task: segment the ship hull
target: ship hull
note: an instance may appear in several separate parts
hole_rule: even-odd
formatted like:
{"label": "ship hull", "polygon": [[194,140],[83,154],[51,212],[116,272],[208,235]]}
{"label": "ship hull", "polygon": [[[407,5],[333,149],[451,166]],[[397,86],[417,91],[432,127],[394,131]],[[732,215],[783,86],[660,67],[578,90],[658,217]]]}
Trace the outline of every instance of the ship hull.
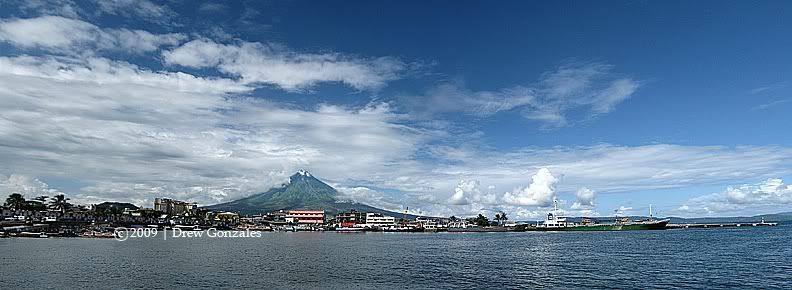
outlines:
{"label": "ship hull", "polygon": [[664,219],[663,221],[634,223],[618,224],[604,224],[584,225],[580,225],[552,228],[547,228],[537,227],[536,230],[545,231],[614,231],[637,230],[665,230],[669,221]]}

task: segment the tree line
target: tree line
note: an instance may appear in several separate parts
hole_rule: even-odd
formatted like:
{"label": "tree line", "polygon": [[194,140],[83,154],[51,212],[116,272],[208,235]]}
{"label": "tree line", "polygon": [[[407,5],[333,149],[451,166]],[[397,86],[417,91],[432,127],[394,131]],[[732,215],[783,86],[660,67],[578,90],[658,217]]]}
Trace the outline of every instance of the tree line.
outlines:
{"label": "tree line", "polygon": [[[491,224],[489,218],[481,214],[476,217],[466,219],[468,222],[482,227],[490,226]],[[501,225],[505,223],[508,219],[507,213],[500,212],[495,215],[494,219],[497,223],[497,225]],[[454,223],[460,219],[455,216],[451,216],[449,219]]]}
{"label": "tree line", "polygon": [[71,200],[63,194],[59,194],[51,197],[44,195],[38,196],[31,200],[26,200],[22,194],[18,193],[11,193],[6,199],[4,205],[6,207],[13,210],[27,210],[40,211],[49,209],[64,212],[73,206],[67,201]]}

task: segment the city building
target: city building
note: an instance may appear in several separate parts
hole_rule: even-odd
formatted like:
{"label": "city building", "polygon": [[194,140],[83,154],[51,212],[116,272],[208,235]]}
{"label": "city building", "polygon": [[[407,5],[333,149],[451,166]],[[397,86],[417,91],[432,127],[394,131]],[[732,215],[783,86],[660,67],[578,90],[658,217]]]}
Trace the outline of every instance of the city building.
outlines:
{"label": "city building", "polygon": [[396,224],[396,220],[394,217],[386,216],[382,214],[376,213],[366,213],[365,218],[365,223],[366,227],[379,227],[390,226]]}
{"label": "city building", "polygon": [[168,215],[189,215],[193,213],[198,207],[196,203],[189,203],[172,199],[166,198],[155,198],[154,203],[154,210],[162,212]]}
{"label": "city building", "polygon": [[97,211],[104,211],[123,212],[127,212],[137,210],[140,208],[130,203],[110,202],[103,202],[103,203],[92,205],[92,210]]}
{"label": "city building", "polygon": [[286,221],[290,223],[303,224],[310,224],[319,225],[324,224],[324,218],[325,214],[324,210],[289,210],[286,215]]}
{"label": "city building", "polygon": [[286,223],[286,218],[287,214],[285,211],[282,210],[275,212],[267,212],[264,218],[269,221],[277,223]]}
{"label": "city building", "polygon": [[359,212],[354,209],[348,212],[338,213],[336,216],[336,222],[343,227],[352,227],[357,224],[365,224],[366,218],[366,212]]}

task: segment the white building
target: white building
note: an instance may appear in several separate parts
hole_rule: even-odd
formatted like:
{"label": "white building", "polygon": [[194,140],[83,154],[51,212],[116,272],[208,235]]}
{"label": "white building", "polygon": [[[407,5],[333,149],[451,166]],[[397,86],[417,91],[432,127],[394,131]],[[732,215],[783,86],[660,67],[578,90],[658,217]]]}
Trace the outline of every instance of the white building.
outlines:
{"label": "white building", "polygon": [[365,227],[381,227],[395,225],[397,220],[393,217],[387,216],[381,214],[375,213],[366,213],[365,220]]}

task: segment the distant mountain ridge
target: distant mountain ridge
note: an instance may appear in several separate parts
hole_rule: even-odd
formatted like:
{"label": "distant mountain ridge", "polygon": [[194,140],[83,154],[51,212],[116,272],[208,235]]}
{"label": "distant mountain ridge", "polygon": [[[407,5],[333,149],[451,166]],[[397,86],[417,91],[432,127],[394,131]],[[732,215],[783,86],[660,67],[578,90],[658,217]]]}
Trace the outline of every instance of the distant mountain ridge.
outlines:
{"label": "distant mountain ridge", "polygon": [[265,192],[256,194],[234,201],[208,206],[210,210],[235,212],[246,215],[257,214],[282,210],[309,209],[323,209],[329,216],[340,212],[344,212],[354,209],[360,212],[370,212],[379,213],[399,218],[404,217],[413,219],[417,216],[384,210],[360,203],[338,201],[338,191],[315,177],[305,170],[300,170],[289,178],[289,183],[269,190]]}

